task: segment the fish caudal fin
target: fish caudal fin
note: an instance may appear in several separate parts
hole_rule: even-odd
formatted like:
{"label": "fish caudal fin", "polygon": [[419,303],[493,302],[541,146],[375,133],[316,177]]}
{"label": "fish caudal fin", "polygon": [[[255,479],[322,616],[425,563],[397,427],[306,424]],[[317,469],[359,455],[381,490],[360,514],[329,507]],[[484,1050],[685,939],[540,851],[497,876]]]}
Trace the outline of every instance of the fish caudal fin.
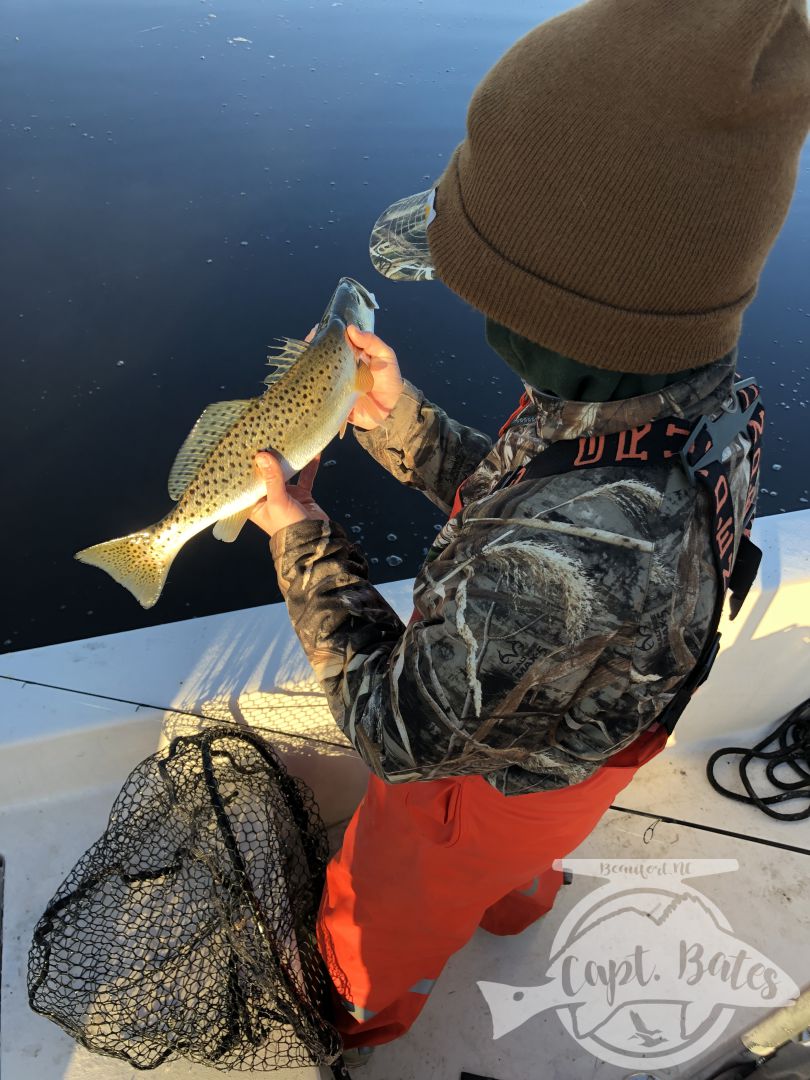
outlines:
{"label": "fish caudal fin", "polygon": [[151,608],[157,601],[162,591],[168,572],[177,550],[159,542],[159,533],[155,528],[101,543],[76,552],[75,559],[104,570],[116,581],[130,591],[144,608]]}

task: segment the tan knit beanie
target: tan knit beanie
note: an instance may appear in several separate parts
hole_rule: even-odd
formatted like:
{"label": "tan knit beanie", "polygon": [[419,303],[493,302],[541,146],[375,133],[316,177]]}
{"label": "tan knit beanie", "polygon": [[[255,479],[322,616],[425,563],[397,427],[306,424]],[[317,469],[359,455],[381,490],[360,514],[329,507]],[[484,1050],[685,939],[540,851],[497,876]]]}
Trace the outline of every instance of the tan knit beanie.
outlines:
{"label": "tan knit beanie", "polygon": [[583,363],[631,372],[664,373],[688,369],[728,353],[740,336],[742,313],[754,297],[762,267],[786,215],[794,189],[800,151],[810,124],[810,31],[805,0],[591,0],[530,31],[507,52],[477,86],[468,109],[467,134],[439,180],[426,237],[437,277],[476,308],[523,336]]}

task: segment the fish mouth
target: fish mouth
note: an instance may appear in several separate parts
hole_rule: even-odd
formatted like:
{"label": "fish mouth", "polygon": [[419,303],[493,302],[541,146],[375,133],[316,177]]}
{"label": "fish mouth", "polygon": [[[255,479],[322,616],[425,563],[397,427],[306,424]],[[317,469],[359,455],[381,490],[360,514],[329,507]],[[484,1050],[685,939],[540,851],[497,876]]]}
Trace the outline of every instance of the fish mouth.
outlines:
{"label": "fish mouth", "polygon": [[356,280],[347,276],[343,276],[339,281],[338,286],[345,284],[354,289],[359,295],[368,305],[371,309],[379,309],[379,306],[374,295]]}

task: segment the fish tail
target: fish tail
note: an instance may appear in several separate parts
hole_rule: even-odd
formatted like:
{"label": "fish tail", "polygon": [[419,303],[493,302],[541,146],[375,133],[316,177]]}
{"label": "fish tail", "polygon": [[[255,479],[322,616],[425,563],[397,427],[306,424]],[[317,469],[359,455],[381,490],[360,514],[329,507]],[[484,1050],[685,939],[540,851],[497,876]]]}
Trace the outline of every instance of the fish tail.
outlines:
{"label": "fish tail", "polygon": [[161,525],[157,525],[145,530],[88,547],[74,554],[77,560],[104,570],[116,581],[130,591],[144,608],[151,608],[160,597],[168,572],[179,547],[175,544],[167,544],[162,535]]}

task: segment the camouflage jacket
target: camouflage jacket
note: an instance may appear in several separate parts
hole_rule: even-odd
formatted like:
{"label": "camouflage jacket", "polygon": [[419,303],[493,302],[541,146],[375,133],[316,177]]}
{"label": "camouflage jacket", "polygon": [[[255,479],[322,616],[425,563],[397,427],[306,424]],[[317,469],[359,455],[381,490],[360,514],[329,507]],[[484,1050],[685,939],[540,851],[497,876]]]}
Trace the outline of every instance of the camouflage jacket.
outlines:
{"label": "camouflage jacket", "polygon": [[[616,432],[666,415],[692,420],[716,412],[729,397],[737,352],[658,392],[617,402],[588,404],[567,401],[526,388],[531,401],[497,440],[451,419],[409,382],[386,423],[371,431],[354,430],[359,443],[400,482],[420,490],[446,513],[462,480],[461,512],[444,526],[413,584],[416,618],[406,627],[370,582],[365,555],[338,523],[308,520],[279,531],[270,542],[279,582],[294,627],[324,691],[335,720],[376,775],[393,783],[478,773],[508,796],[578,783],[651,724],[693,666],[706,637],[718,586],[711,552],[709,499],[677,466],[609,467],[525,481],[493,492],[499,478],[557,440]],[[747,440],[741,435],[732,449],[732,493],[738,522],[748,482]]]}

